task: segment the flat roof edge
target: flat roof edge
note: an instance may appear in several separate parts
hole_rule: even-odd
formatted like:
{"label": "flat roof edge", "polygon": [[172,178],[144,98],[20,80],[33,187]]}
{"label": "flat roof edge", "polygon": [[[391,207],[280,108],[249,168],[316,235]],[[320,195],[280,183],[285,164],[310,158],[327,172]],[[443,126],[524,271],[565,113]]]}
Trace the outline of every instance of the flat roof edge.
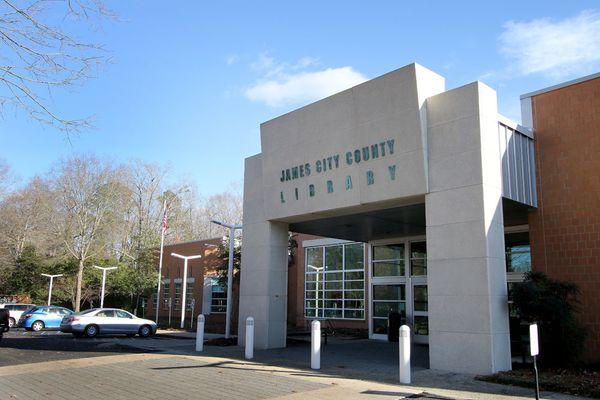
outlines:
{"label": "flat roof edge", "polygon": [[545,93],[566,87],[580,83],[597,78],[600,78],[600,72],[585,76],[568,81],[551,86],[538,90],[527,93],[520,96],[520,100],[530,97]]}
{"label": "flat roof edge", "polygon": [[501,114],[498,114],[498,122],[511,128],[529,137],[533,140],[533,130],[522,125],[521,125],[514,121],[506,117]]}
{"label": "flat roof edge", "polygon": [[418,67],[429,71],[445,79],[446,78],[429,68],[415,61],[412,62],[376,76],[368,78],[363,82],[357,84],[324,97],[310,102],[278,115],[260,123],[261,127],[274,121],[287,116],[297,111],[303,110],[315,105],[316,104],[322,102],[342,93],[351,91],[360,86],[368,83],[372,81],[397,72],[403,69],[413,68],[414,72]]}

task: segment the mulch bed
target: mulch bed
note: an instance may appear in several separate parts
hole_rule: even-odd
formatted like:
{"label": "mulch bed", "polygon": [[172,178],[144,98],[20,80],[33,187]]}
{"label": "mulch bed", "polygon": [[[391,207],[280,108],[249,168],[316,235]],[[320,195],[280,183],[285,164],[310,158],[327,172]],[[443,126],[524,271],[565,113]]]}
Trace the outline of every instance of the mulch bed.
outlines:
{"label": "mulch bed", "polygon": [[217,338],[208,340],[204,343],[208,346],[233,346],[237,345],[237,337],[233,337],[228,339],[222,338]]}
{"label": "mulch bed", "polygon": [[[600,371],[596,370],[576,369],[548,369],[539,372],[540,390],[550,391],[582,396],[596,398],[600,398]],[[533,368],[520,368],[491,375],[475,377],[479,380],[503,384],[535,388]]]}

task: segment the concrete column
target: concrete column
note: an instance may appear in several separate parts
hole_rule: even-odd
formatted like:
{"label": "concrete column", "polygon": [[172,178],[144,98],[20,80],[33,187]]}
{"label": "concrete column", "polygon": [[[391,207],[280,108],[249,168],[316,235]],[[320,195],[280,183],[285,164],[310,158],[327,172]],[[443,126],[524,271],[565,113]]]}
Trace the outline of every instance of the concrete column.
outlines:
{"label": "concrete column", "polygon": [[430,342],[430,368],[467,373],[490,373],[511,368],[504,246],[504,232],[501,193],[501,169],[497,122],[497,103],[495,91],[481,83],[477,82],[431,97],[427,102],[428,132],[429,192],[426,196],[426,223],[427,227]]}
{"label": "concrete column", "polygon": [[246,318],[250,316],[254,317],[254,347],[260,349],[284,347],[286,343],[288,248],[288,227],[286,223],[266,221],[265,217],[262,184],[262,164],[261,155],[256,155],[245,160],[243,234],[239,307],[238,344],[244,346]]}

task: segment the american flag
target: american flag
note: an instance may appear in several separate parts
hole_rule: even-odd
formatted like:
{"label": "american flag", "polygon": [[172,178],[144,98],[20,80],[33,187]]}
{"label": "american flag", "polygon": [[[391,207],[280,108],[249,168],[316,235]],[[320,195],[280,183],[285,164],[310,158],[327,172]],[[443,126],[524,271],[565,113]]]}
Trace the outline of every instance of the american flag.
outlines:
{"label": "american flag", "polygon": [[163,235],[165,233],[167,229],[167,225],[168,219],[166,210],[165,209],[162,224],[162,231]]}

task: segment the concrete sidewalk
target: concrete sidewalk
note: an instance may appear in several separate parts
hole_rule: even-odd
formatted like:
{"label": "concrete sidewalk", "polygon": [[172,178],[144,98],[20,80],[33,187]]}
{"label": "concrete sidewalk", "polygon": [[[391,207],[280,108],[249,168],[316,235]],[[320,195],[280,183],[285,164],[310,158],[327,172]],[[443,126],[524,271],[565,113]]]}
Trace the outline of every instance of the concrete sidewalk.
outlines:
{"label": "concrete sidewalk", "polygon": [[[535,397],[532,389],[502,385],[476,380],[474,375],[450,373],[428,369],[425,365],[426,350],[418,346],[413,347],[412,385],[399,385],[398,354],[398,344],[364,339],[348,340],[333,338],[322,348],[321,371],[310,370],[310,343],[294,343],[283,349],[257,350],[251,365],[259,370],[284,371],[295,376],[302,376],[322,382],[331,382],[355,390],[383,390],[387,398],[426,392],[457,399],[530,399]],[[243,347],[222,347],[206,346],[202,356],[213,359],[246,364],[251,364],[243,359]],[[548,392],[544,392],[542,398],[547,399],[582,399],[579,397]],[[348,392],[344,391],[346,397],[353,398]],[[368,388],[379,387],[379,389],[364,389]]]}
{"label": "concrete sidewalk", "polygon": [[[398,396],[416,394],[426,392],[457,399],[482,399],[535,398],[531,389],[496,384],[475,380],[473,375],[450,373],[428,369],[427,346],[413,346],[413,385],[398,385],[398,344],[372,340],[331,337],[327,345],[322,346],[321,371],[310,370],[310,342],[298,340],[290,341],[285,349],[255,350],[254,359],[250,362],[244,359],[244,348],[236,346],[221,347],[205,345],[203,353],[195,353],[193,341],[177,341],[177,348],[168,349],[170,340],[156,341],[156,345],[164,348],[160,351],[181,355],[191,360],[207,361],[216,368],[246,368],[267,373],[306,378],[330,385],[341,385],[339,390],[327,389],[328,396],[337,393],[343,394],[340,398],[354,398],[350,393],[361,394],[365,399],[363,391],[371,391],[368,395],[376,395],[373,391],[382,390],[382,396]],[[553,393],[544,393],[543,399],[582,399],[578,397]]]}
{"label": "concrete sidewalk", "polygon": [[[453,374],[443,374],[423,369],[415,374],[415,385],[398,385],[367,380],[343,378],[329,372],[329,366],[320,371],[284,367],[223,357],[163,354],[128,354],[66,360],[0,367],[0,400],[20,398],[37,398],[74,400],[84,398],[91,400],[144,398],[149,399],[244,399],[255,400],[268,399],[303,400],[324,399],[347,400],[372,400],[417,398],[483,399],[500,400],[533,398],[531,391],[474,381],[470,377]],[[577,399],[574,397],[544,393],[542,399]]]}

